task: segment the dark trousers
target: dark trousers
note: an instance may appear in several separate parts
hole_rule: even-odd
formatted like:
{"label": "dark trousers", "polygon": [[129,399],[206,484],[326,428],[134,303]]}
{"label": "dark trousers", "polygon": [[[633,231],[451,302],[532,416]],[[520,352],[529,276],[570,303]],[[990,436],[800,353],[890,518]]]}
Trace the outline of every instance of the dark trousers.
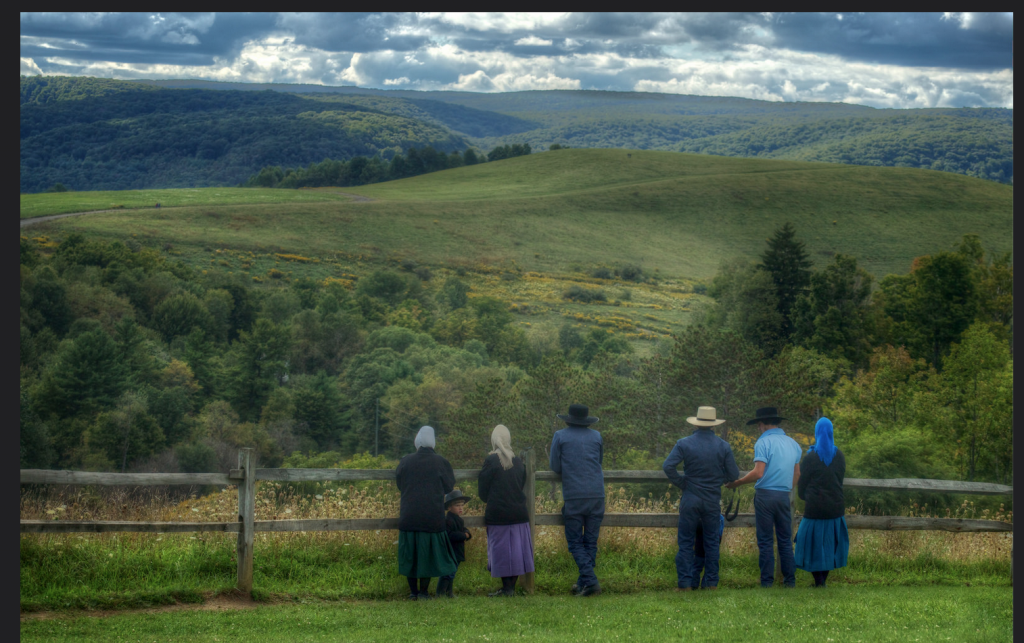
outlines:
{"label": "dark trousers", "polygon": [[562,508],[562,513],[565,525],[565,534],[569,551],[576,563],[579,570],[577,585],[581,588],[599,584],[594,571],[596,565],[597,545],[599,533],[605,510],[604,498],[594,498],[592,499],[576,499],[566,501]]}
{"label": "dark trousers", "polygon": [[[720,537],[719,533],[721,509],[719,501],[713,502],[709,499],[702,499],[693,494],[684,492],[680,502],[677,541],[679,549],[676,556],[676,560],[678,587],[683,588],[700,586],[715,587],[718,583]],[[702,558],[700,566],[704,568],[704,578],[702,584],[699,577],[700,571],[696,564],[695,543],[698,529],[702,530]],[[694,578],[695,571],[698,577]]]}
{"label": "dark trousers", "polygon": [[449,575],[441,577],[442,579],[453,580],[454,580],[455,576],[457,572],[460,561],[456,560],[455,562],[456,566],[456,571]]}
{"label": "dark trousers", "polygon": [[756,536],[759,552],[760,579],[762,587],[770,587],[774,581],[774,566],[773,535],[777,540],[782,574],[785,586],[795,587],[795,561],[793,549],[790,499],[788,491],[756,490],[754,500]]}

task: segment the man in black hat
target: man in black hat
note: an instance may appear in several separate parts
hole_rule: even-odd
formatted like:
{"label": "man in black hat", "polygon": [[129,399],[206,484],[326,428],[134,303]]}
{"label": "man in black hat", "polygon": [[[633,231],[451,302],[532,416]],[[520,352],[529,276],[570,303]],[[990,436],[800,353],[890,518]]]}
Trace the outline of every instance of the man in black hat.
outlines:
{"label": "man in black hat", "polygon": [[777,542],[784,583],[787,587],[795,587],[795,560],[793,551],[790,494],[800,476],[799,465],[802,454],[800,446],[777,425],[786,418],[780,417],[776,407],[763,407],[756,410],[755,418],[748,421],[747,425],[756,424],[761,434],[754,447],[754,469],[738,480],[726,485],[730,489],[755,481],[755,494],[754,501],[756,534],[759,551],[760,578],[762,587],[770,587],[774,581],[773,529]]}
{"label": "man in black hat", "polygon": [[599,420],[589,415],[588,406],[572,403],[567,414],[556,415],[568,425],[554,434],[550,450],[550,469],[562,477],[563,506],[562,511],[568,548],[579,569],[579,577],[571,592],[579,596],[588,596],[601,593],[601,589],[594,570],[599,532],[605,509],[605,495],[602,466],[603,458],[603,443],[600,433],[588,427]]}

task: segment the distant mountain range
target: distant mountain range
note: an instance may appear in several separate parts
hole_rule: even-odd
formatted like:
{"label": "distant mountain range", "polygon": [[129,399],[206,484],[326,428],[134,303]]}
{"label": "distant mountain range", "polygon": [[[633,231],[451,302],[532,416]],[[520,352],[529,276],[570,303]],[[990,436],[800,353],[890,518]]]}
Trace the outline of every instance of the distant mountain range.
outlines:
{"label": "distant mountain range", "polygon": [[123,81],[96,78],[23,76],[21,80],[21,192],[40,192],[58,182],[77,190],[237,185],[265,166],[299,167],[328,158],[381,155],[386,159],[398,151],[428,145],[446,153],[472,146],[484,152],[498,145],[528,142],[536,152],[555,144],[572,147],[647,149],[734,156],[834,162],[864,165],[930,168],[1012,184],[1012,108],[890,110],[835,103],[783,103],[736,98],[626,92],[556,90],[503,93],[427,92],[304,85],[226,83],[187,80]]}

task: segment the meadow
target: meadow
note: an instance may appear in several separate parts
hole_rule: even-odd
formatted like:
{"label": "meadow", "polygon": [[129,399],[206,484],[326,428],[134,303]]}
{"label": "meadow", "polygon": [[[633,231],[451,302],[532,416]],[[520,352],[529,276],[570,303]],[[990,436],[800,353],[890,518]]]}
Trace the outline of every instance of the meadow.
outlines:
{"label": "meadow", "polygon": [[[181,207],[98,213],[34,226],[27,233],[46,240],[74,232],[154,246],[196,268],[214,268],[260,281],[306,277],[352,281],[382,267],[421,267],[434,277],[423,285],[429,290],[449,276],[458,275],[478,294],[493,295],[514,305],[522,326],[532,335],[552,333],[568,319],[624,332],[637,350],[650,351],[652,339],[667,337],[690,323],[692,313],[708,300],[698,294],[722,264],[757,260],[770,234],[788,220],[794,224],[813,261],[823,266],[837,253],[851,253],[875,277],[908,271],[914,257],[955,246],[964,233],[976,233],[993,254],[1012,249],[1012,186],[936,171],[720,157],[651,151],[559,150],[343,190],[373,200],[356,202],[330,188],[304,190],[224,189],[108,193],[146,205],[167,194],[181,194]],[[111,199],[79,192],[22,196],[22,216],[110,206]],[[566,300],[562,294],[573,285],[602,290],[606,300],[587,303]],[[610,272],[631,264],[642,269],[641,281],[617,279]],[[185,205],[197,193],[205,202]]]}
{"label": "meadow", "polygon": [[163,207],[193,207],[229,205],[283,204],[317,202],[343,201],[350,197],[325,190],[314,193],[307,191],[289,191],[255,188],[182,188],[178,189],[167,189],[41,193],[37,194],[20,194],[20,219],[59,214],[108,210],[152,208],[157,204]]}
{"label": "meadow", "polygon": [[[209,597],[234,591],[236,535],[219,533],[170,534],[26,534],[21,537],[21,606],[23,611],[139,608],[178,603],[201,603]],[[344,532],[256,533],[254,551],[254,598],[264,601],[345,600],[392,600],[404,597],[408,587],[396,571],[397,531],[379,530]],[[878,586],[930,587],[935,586],[1009,587],[1012,533],[890,532],[851,530],[850,565],[829,575],[829,585],[841,587]],[[237,491],[232,487],[203,496],[172,497],[158,494],[144,497],[120,489],[101,496],[87,490],[54,489],[51,496],[23,493],[21,519],[172,521],[224,521],[237,515]],[[262,483],[257,486],[256,520],[383,517],[398,515],[398,494],[391,482],[343,483]],[[664,591],[675,587],[675,529],[605,528],[601,533],[598,575],[608,593],[627,594]],[[536,592],[559,597],[576,579],[576,568],[566,549],[562,527],[539,527],[536,538]],[[753,590],[758,584],[757,552],[753,528],[728,528],[723,535],[720,588]],[[455,584],[458,595],[482,596],[495,585],[486,569],[486,530],[474,528]],[[678,496],[610,485],[606,504],[609,512],[674,512]],[[942,516],[1012,520],[1012,513],[977,509],[967,500],[958,510]],[[540,488],[536,500],[538,513],[555,513],[560,509],[555,497]],[[467,506],[467,515],[482,515],[484,506],[477,498]],[[811,585],[810,574],[798,570],[797,585]],[[909,507],[903,513],[928,515],[927,508]],[[745,496],[741,511],[752,512],[751,499]],[[459,485],[475,498],[473,483]]]}

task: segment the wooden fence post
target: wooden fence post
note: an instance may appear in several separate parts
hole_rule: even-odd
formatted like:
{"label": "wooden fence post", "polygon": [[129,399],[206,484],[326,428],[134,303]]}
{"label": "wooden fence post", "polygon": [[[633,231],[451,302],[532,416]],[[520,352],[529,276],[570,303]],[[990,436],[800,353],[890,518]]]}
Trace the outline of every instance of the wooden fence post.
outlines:
{"label": "wooden fence post", "polygon": [[[531,540],[531,548],[535,553],[536,533],[536,500],[535,451],[531,447],[520,453],[526,468],[526,478],[524,491],[527,501],[529,528]],[[532,594],[535,588],[534,581],[534,572],[529,572],[522,578],[522,585],[527,594]]]}
{"label": "wooden fence post", "polygon": [[241,526],[238,536],[237,547],[237,588],[243,592],[250,593],[253,586],[253,561],[255,496],[255,454],[253,448],[244,448],[239,451],[238,462],[239,468],[242,472],[242,479],[238,484],[238,500],[239,514],[238,519]]}

